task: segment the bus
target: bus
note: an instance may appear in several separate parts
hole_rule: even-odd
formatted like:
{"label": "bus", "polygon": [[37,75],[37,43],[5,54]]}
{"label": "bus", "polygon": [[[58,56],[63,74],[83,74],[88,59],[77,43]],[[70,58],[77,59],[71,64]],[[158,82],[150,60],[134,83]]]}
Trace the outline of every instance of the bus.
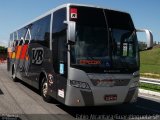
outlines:
{"label": "bus", "polygon": [[3,63],[5,63],[7,56],[7,48],[2,46],[0,46],[0,64]]}
{"label": "bus", "polygon": [[139,71],[140,67],[139,50],[137,36],[137,32],[145,32],[147,37],[147,45],[146,50],[152,48],[153,44],[153,40],[151,31],[144,29],[138,30],[135,28],[130,15],[125,12],[88,5],[68,3],[57,7],[44,14],[21,27],[10,34],[10,37],[8,49],[8,56],[7,69],[14,82],[19,79],[34,87],[39,90],[44,100],[48,102],[52,100],[53,98],[65,105],[70,106],[91,106],[112,105],[135,102],[137,100],[139,79],[140,75]]}

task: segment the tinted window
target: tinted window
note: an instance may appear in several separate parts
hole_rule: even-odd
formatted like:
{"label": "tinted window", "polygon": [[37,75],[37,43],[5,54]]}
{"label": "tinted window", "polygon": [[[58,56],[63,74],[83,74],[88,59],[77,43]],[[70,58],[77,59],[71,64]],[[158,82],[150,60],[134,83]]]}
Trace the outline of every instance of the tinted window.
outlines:
{"label": "tinted window", "polygon": [[28,44],[31,39],[30,30],[29,28],[25,37],[25,44],[24,42],[25,45]]}
{"label": "tinted window", "polygon": [[[65,52],[64,52],[66,48],[66,46],[65,46],[67,41],[66,40],[66,24],[64,24],[64,22],[66,19],[66,8],[62,8],[64,9],[61,9],[53,13],[53,25],[52,29],[53,33],[52,36],[53,34],[53,49],[54,57],[56,57],[55,61],[58,57],[58,61],[62,61],[61,60],[63,61],[64,56]],[[57,56],[57,57],[55,56],[56,54]],[[57,61],[55,62],[54,60],[55,64]],[[66,58],[65,61],[66,63]],[[58,55],[57,53],[58,51]]]}
{"label": "tinted window", "polygon": [[30,40],[31,39],[30,36],[30,30],[28,28],[28,31],[26,35],[25,40]]}
{"label": "tinted window", "polygon": [[21,40],[19,39],[24,38],[27,31],[28,30],[24,27],[25,28],[20,28],[22,29],[18,30],[18,39]]}
{"label": "tinted window", "polygon": [[13,38],[13,34],[10,34],[10,39],[12,42]]}
{"label": "tinted window", "polygon": [[18,35],[17,32],[14,32],[14,40],[17,40],[18,39]]}
{"label": "tinted window", "polygon": [[71,14],[71,10],[74,9],[78,10],[77,11],[77,18],[74,19],[70,18],[70,20],[75,21],[78,25],[89,26],[95,27],[93,26],[100,27],[106,27],[105,17],[104,14],[103,9],[93,8],[87,7],[83,7],[71,6],[70,10],[70,14]]}
{"label": "tinted window", "polygon": [[66,19],[66,9],[64,8],[62,9],[61,9],[53,13],[53,30],[52,28],[53,33],[59,32],[66,28],[66,24],[65,26],[64,22]]}
{"label": "tinted window", "polygon": [[59,65],[60,63],[64,64],[64,70],[65,72],[64,71],[65,76],[67,74],[66,69],[67,71],[67,52],[66,48],[67,49],[66,45],[67,41],[66,36],[66,28],[67,28],[66,24],[64,24],[65,19],[66,21],[66,8],[62,8],[64,9],[61,9],[53,13],[53,24],[52,31],[53,31],[52,35],[53,39],[52,37],[53,47],[53,63],[54,69],[56,73],[59,73],[59,68],[60,70]]}
{"label": "tinted window", "polygon": [[[74,67],[84,70],[88,72],[90,71],[95,72],[102,70],[104,71],[105,70],[103,69],[108,67],[106,65],[110,62],[108,46],[108,37],[107,26],[106,24],[104,10],[102,9],[87,7],[83,7],[71,6],[70,11],[70,20],[75,21],[76,23],[76,39],[75,44],[71,45],[71,66]],[[77,11],[77,17],[75,18],[71,17],[72,12],[76,13]]]}
{"label": "tinted window", "polygon": [[138,70],[139,65],[138,64],[138,57],[137,40],[133,23],[129,14],[122,12],[98,8],[84,7],[71,6],[70,11],[70,20],[76,22],[76,39],[75,44],[71,45],[70,56],[71,54],[71,66],[76,68],[81,69],[87,72],[110,72],[110,70],[124,72],[132,72]]}
{"label": "tinted window", "polygon": [[51,15],[50,15],[48,16],[47,16],[37,21],[30,25],[31,29],[31,38],[32,38],[31,42],[37,42],[43,45],[48,47],[49,46],[50,34],[50,23]]}
{"label": "tinted window", "polygon": [[129,14],[121,12],[109,10],[106,10],[106,13],[109,27],[114,28],[129,29],[129,30],[134,29],[134,27],[133,23]]}
{"label": "tinted window", "polygon": [[10,40],[8,44],[9,47],[12,46],[13,42],[12,44],[13,38],[13,33],[11,33],[10,36]]}

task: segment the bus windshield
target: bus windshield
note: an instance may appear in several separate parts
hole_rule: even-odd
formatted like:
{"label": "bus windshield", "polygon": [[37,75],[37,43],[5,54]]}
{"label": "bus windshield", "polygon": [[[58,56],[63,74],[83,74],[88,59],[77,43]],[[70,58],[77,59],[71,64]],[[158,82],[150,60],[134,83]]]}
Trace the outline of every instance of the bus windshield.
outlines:
{"label": "bus windshield", "polygon": [[99,9],[95,8],[79,7],[76,6],[77,12],[77,18],[75,19],[70,18],[70,20],[72,20],[76,22],[76,41],[74,45],[71,45],[71,66],[75,68],[81,69],[87,72],[131,72],[135,71],[139,69],[139,61],[138,54],[137,39],[135,30],[129,14],[107,10]]}
{"label": "bus windshield", "polygon": [[111,48],[112,54],[111,52],[112,62],[112,68],[115,69],[121,69],[132,72],[136,71],[139,67],[139,60],[138,49],[138,45],[137,41],[136,32],[134,31],[129,30],[117,29],[113,28],[111,32],[112,36]]}

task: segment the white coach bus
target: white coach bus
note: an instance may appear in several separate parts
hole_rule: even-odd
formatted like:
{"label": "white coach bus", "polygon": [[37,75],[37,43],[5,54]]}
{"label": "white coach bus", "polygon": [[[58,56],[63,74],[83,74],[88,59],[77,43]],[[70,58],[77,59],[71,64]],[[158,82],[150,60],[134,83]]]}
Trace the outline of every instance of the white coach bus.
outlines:
{"label": "white coach bus", "polygon": [[43,98],[45,101],[49,101],[53,98],[68,106],[88,106],[111,105],[135,102],[138,95],[138,85],[140,74],[139,75],[140,63],[138,42],[136,32],[145,32],[148,40],[146,49],[152,48],[153,40],[151,32],[148,30],[137,30],[134,26],[131,17],[128,13],[89,5],[70,4],[66,4],[58,7],[37,18],[10,34],[10,39],[8,49],[8,70],[14,81],[18,78],[40,90]]}

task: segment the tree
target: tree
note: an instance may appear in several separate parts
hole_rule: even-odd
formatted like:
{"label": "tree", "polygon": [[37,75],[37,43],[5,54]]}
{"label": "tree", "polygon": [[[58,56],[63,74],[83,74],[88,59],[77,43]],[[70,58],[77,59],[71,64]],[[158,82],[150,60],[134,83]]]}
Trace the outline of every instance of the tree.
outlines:
{"label": "tree", "polygon": [[7,48],[6,48],[2,46],[0,46],[0,61],[4,60],[5,58],[6,60],[7,54]]}

